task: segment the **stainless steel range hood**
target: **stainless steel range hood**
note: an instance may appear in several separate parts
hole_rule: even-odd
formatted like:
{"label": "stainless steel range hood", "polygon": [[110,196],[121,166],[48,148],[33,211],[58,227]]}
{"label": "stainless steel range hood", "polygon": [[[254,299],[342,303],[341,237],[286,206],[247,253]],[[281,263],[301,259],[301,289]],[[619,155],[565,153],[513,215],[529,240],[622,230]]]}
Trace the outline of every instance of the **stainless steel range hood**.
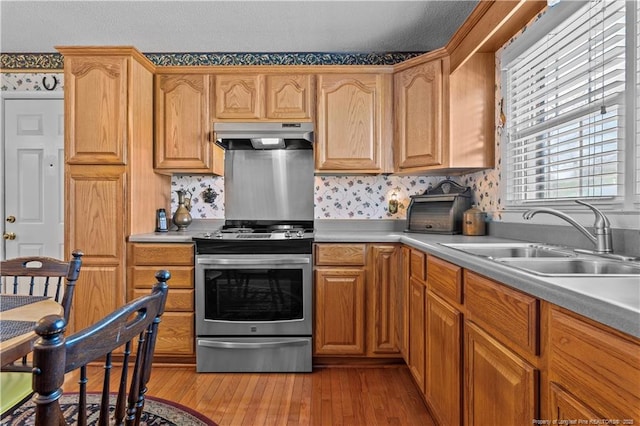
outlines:
{"label": "stainless steel range hood", "polygon": [[237,149],[311,149],[313,140],[313,123],[304,122],[300,123],[254,122],[242,122],[238,123],[232,122],[215,122],[214,127],[216,142],[226,149],[234,150]]}

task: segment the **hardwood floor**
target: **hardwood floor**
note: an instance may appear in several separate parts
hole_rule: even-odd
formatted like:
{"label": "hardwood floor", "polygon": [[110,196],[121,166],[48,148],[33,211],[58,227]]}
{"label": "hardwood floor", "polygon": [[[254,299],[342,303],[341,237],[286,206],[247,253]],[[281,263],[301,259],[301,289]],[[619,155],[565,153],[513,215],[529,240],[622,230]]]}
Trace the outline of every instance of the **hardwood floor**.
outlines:
{"label": "hardwood floor", "polygon": [[[194,367],[154,367],[149,387],[148,395],[174,401],[196,410],[223,426],[294,425],[344,425],[361,426],[389,425],[426,426],[435,425],[405,365],[377,367],[316,367],[313,373],[287,374],[266,373],[262,374],[196,373]],[[101,381],[101,367],[89,367],[89,384],[94,383],[97,387]],[[65,382],[64,391],[69,392],[76,390],[77,377],[69,376]]]}

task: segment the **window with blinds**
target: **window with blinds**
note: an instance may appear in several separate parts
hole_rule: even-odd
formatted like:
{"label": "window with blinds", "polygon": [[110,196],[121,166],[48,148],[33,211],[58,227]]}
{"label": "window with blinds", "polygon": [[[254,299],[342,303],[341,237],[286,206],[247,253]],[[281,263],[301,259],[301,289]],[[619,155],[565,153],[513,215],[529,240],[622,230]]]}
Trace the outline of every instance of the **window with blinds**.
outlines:
{"label": "window with blinds", "polygon": [[[599,0],[589,2],[540,36],[517,56],[504,64],[503,87],[507,108],[505,164],[506,172],[506,205],[514,206],[551,200],[598,199],[616,200],[624,196],[625,150],[625,96],[626,22],[624,1]],[[640,164],[640,157],[635,160]]]}

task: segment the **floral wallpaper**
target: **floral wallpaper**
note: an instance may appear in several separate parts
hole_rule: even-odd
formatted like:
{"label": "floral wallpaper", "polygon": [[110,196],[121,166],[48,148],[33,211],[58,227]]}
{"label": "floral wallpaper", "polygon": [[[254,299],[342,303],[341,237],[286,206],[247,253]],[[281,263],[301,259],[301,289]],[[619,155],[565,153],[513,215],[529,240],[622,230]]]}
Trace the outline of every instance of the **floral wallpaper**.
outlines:
{"label": "floral wallpaper", "polygon": [[0,76],[0,87],[1,91],[62,91],[64,86],[64,73],[2,73]]}

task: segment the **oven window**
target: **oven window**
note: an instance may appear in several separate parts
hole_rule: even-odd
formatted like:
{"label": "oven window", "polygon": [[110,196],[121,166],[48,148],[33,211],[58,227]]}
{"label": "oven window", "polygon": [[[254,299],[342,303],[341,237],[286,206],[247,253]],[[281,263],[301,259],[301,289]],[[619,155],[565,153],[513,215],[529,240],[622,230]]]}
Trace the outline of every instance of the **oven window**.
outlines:
{"label": "oven window", "polygon": [[219,270],[209,269],[205,271],[205,319],[210,320],[237,321],[281,321],[303,319],[303,269],[245,269],[238,270]]}

